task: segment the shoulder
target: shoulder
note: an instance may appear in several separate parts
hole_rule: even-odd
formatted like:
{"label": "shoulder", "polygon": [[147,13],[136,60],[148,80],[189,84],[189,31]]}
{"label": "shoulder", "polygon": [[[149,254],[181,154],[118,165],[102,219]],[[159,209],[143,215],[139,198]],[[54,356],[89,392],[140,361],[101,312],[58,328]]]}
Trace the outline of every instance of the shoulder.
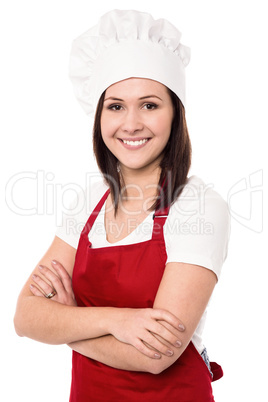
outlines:
{"label": "shoulder", "polygon": [[197,176],[190,176],[187,180],[180,195],[172,205],[170,209],[170,218],[178,217],[183,222],[188,220],[189,218],[198,217],[207,220],[215,219],[218,217],[223,217],[229,220],[229,210],[227,202],[224,199],[214,188],[214,183],[205,183],[202,179]]}
{"label": "shoulder", "polygon": [[203,180],[196,176],[191,176],[188,180],[177,200],[172,204],[164,229],[165,238],[168,257],[168,262],[185,262],[205,267],[212,270],[219,277],[222,265],[227,255],[228,245],[230,233],[230,215],[228,205],[221,195],[215,190],[213,184],[205,184]]}
{"label": "shoulder", "polygon": [[98,181],[93,183],[88,184],[85,188],[81,188],[80,192],[77,192],[70,204],[68,208],[64,209],[63,215],[68,216],[73,218],[81,223],[85,223],[85,222],[94,209],[97,204],[106,191],[107,191],[108,187],[102,179]]}
{"label": "shoulder", "polygon": [[72,202],[68,211],[72,214],[78,214],[82,212],[83,214],[88,215],[91,213],[106,191],[107,191],[108,187],[104,180],[98,180],[97,182],[93,182],[88,185],[78,193],[77,193]]}
{"label": "shoulder", "polygon": [[88,184],[85,188],[78,192],[76,194],[69,206],[62,211],[61,224],[57,227],[56,232],[56,236],[60,238],[73,247],[77,248],[78,243],[81,232],[89,217],[97,204],[108,188],[107,184],[103,180],[99,180]]}

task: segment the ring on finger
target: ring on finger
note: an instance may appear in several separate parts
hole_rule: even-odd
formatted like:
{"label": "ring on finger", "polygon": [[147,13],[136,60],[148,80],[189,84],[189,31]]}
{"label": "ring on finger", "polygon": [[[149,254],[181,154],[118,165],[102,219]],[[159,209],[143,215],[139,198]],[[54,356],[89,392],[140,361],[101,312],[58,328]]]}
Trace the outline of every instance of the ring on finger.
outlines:
{"label": "ring on finger", "polygon": [[55,290],[51,290],[53,291],[51,292],[50,293],[45,295],[46,298],[50,299],[54,297],[57,293]]}

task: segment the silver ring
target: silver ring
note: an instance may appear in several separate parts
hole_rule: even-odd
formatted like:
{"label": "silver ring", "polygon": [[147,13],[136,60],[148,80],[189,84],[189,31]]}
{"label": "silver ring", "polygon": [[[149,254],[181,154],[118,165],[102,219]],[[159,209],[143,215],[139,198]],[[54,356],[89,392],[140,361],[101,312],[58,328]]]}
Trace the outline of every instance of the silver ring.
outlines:
{"label": "silver ring", "polygon": [[47,298],[50,299],[54,297],[57,293],[57,292],[53,290],[52,292],[44,296]]}

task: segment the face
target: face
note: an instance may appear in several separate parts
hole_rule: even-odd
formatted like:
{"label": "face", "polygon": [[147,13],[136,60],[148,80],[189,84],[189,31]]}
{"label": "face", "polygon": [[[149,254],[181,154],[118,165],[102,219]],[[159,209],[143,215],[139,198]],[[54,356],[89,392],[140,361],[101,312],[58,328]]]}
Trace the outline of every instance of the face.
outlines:
{"label": "face", "polygon": [[169,139],[173,117],[173,106],[170,96],[166,87],[160,83],[149,79],[131,78],[126,80],[115,83],[106,90],[101,118],[101,131],[104,143],[119,161],[122,173],[127,173],[127,171],[134,171],[157,168],[162,158],[163,151]]}

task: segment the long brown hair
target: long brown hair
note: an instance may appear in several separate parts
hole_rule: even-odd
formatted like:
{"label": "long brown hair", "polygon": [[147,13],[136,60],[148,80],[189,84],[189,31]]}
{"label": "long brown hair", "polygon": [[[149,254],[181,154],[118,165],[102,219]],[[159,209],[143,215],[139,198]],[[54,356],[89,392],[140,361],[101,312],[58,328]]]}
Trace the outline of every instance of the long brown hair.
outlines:
{"label": "long brown hair", "polygon": [[[170,136],[167,144],[163,152],[163,157],[160,164],[161,172],[158,184],[158,196],[156,201],[150,209],[164,208],[173,203],[180,195],[186,182],[191,163],[191,144],[188,132],[185,115],[185,110],[180,100],[174,92],[168,89],[172,102],[174,110],[174,116],[172,124]],[[97,163],[106,181],[109,186],[116,214],[119,205],[120,197],[124,184],[121,176],[117,169],[118,163],[117,159],[107,147],[102,139],[101,130],[101,117],[105,95],[105,91],[101,96],[96,111],[93,132],[93,147]]]}

